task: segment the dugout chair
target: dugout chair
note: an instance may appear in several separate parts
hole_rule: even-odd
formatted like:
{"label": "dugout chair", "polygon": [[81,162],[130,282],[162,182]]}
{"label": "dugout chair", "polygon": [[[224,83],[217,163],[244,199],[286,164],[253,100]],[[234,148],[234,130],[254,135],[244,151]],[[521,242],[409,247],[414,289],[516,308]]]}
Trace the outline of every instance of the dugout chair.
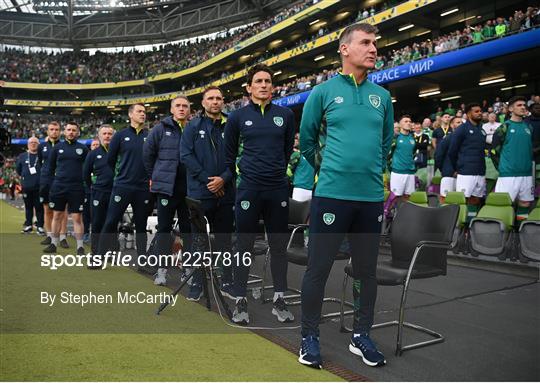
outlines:
{"label": "dugout chair", "polygon": [[[374,325],[372,329],[394,326],[398,327],[395,355],[399,356],[405,351],[443,342],[445,338],[439,333],[419,325],[409,323],[404,320],[407,295],[411,279],[422,279],[445,275],[447,271],[447,250],[452,246],[453,236],[459,214],[459,205],[449,205],[436,208],[423,207],[410,203],[403,203],[394,221],[394,229],[391,235],[391,260],[379,262],[377,266],[376,276],[378,285],[389,286],[402,286],[402,292],[398,319]],[[429,335],[434,338],[429,340],[407,345],[402,344],[403,326]],[[345,268],[345,277],[343,285],[342,298],[344,299],[349,277],[353,278],[352,264],[349,263]],[[349,332],[353,330],[344,325],[344,317],[340,316],[340,326],[342,332]]]}
{"label": "dugout chair", "polygon": [[455,205],[459,206],[459,213],[456,227],[454,233],[454,240],[455,246],[451,248],[452,253],[457,254],[461,251],[465,253],[467,248],[466,243],[466,224],[468,211],[466,202],[466,198],[463,192],[448,192],[443,206],[448,205]]}
{"label": "dugout chair", "polygon": [[428,196],[426,192],[422,191],[416,191],[411,194],[408,201],[416,205],[424,207],[428,207]]}
{"label": "dugout chair", "polygon": [[470,247],[471,255],[476,256],[480,254],[491,256],[496,256],[501,260],[505,260],[512,250],[514,215],[514,210],[511,198],[508,193],[494,193],[488,195],[485,205],[481,208],[476,217],[471,220],[469,229],[470,235]]}
{"label": "dugout chair", "polygon": [[540,262],[540,200],[538,200],[536,206],[529,214],[528,218],[520,224],[519,231],[519,255],[528,261]]}
{"label": "dugout chair", "polygon": [[[300,202],[289,198],[289,218],[288,227],[291,231],[287,246],[287,254],[288,262],[301,266],[307,267],[308,261],[308,251],[307,247],[295,247],[291,246],[296,233],[310,227],[307,223],[310,211],[310,201]],[[288,289],[295,294],[285,295],[284,298],[289,306],[301,305],[301,290],[289,287]],[[325,319],[340,316],[340,311],[321,314],[321,319]],[[335,260],[346,260],[350,258],[350,254],[339,252],[335,255]],[[343,300],[333,297],[324,297],[322,302],[332,302],[341,304]],[[262,303],[271,302],[273,299],[264,297],[264,290],[273,286],[265,286],[263,281],[263,290],[261,296]],[[263,280],[266,276],[266,271],[269,260],[270,253],[267,251],[263,272]],[[353,310],[347,310],[343,315],[352,315]],[[343,302],[343,304],[351,308],[354,306],[349,302]]]}

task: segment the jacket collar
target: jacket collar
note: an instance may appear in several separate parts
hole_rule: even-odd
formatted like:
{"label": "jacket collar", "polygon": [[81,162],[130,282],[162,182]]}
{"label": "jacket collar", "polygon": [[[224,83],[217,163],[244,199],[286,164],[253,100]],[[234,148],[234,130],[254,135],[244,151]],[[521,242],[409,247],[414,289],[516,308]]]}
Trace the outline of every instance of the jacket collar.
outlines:
{"label": "jacket collar", "polygon": [[250,100],[249,105],[251,105],[252,108],[257,111],[264,115],[265,113],[269,111],[272,106],[272,104],[271,100],[264,106],[264,110],[260,104],[257,104]]}

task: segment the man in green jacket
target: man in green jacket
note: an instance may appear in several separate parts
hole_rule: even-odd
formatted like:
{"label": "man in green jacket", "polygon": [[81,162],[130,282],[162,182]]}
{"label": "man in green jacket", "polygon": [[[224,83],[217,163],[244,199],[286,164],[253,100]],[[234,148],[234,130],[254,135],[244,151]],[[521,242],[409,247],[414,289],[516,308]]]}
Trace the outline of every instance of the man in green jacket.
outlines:
{"label": "man in green jacket", "polygon": [[506,121],[498,127],[493,136],[492,159],[500,174],[495,187],[495,192],[508,192],[513,200],[518,199],[516,218],[521,221],[527,218],[529,205],[534,199],[534,182],[532,174],[533,153],[532,138],[533,128],[523,119],[527,116],[526,98],[522,96],[515,96],[510,99],[508,104],[511,115],[510,119]]}
{"label": "man in green jacket", "polygon": [[[377,28],[367,23],[359,23],[346,28],[341,35],[339,42],[343,73],[315,87],[305,104],[300,129],[300,148],[303,155],[314,168],[318,176],[311,205],[308,265],[302,284],[302,340],[298,362],[311,367],[321,368],[322,364],[319,343],[319,324],[326,281],[339,248],[346,234],[350,242],[353,271],[355,281],[353,292],[356,308],[353,335],[348,349],[370,366],[384,365],[386,361],[369,337],[369,332],[372,325],[377,288],[376,269],[384,201],[383,174],[393,135],[393,108],[389,92],[368,80],[367,71],[374,68],[377,56],[376,39]],[[323,119],[326,119],[326,137],[324,151],[320,149],[319,139],[324,130]]]}

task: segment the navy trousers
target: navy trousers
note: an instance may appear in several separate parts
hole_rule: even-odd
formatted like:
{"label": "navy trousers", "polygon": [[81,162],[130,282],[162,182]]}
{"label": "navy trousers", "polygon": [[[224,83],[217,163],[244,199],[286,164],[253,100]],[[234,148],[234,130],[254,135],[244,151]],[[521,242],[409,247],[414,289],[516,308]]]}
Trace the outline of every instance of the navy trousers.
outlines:
{"label": "navy trousers", "polygon": [[302,285],[302,336],[319,336],[319,325],[326,283],[336,255],[345,237],[348,236],[351,252],[351,259],[354,275],[353,294],[355,309],[353,326],[355,333],[368,332],[373,324],[374,309],[377,292],[376,270],[383,209],[383,202],[366,202],[350,201],[319,197],[313,197],[311,206],[308,253],[308,264]]}

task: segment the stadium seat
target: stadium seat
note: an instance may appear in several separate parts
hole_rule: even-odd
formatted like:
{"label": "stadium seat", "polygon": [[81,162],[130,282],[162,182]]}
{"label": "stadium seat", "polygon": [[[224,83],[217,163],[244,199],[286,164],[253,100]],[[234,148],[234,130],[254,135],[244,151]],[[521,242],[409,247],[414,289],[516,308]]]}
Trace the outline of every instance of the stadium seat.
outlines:
{"label": "stadium seat", "polygon": [[[402,293],[398,320],[377,324],[372,327],[374,329],[398,325],[396,348],[396,355],[399,356],[405,351],[445,341],[444,337],[439,333],[421,326],[404,321],[406,299],[411,279],[422,279],[445,275],[447,271],[447,250],[451,245],[460,210],[458,205],[449,205],[436,208],[428,208],[409,203],[404,203],[394,221],[394,229],[391,235],[391,249],[392,259],[388,261],[380,261],[377,266],[377,281],[379,285],[390,286],[402,286]],[[430,335],[433,339],[408,345],[402,345],[402,335],[404,326]],[[343,284],[343,298],[348,282],[348,278],[353,276],[352,266],[350,262],[345,268],[346,275]],[[341,331],[352,331],[344,325],[344,317],[340,316],[340,323]]]}
{"label": "stadium seat", "polygon": [[476,217],[471,220],[470,227],[470,238],[471,254],[474,255],[482,254],[492,256],[498,256],[501,261],[505,259],[512,248],[512,242],[513,238],[512,231],[514,220],[514,211],[511,198],[508,193],[494,193],[488,195],[485,205],[481,208]]}
{"label": "stadium seat", "polygon": [[[310,211],[310,201],[300,202],[289,198],[289,219],[288,226],[291,231],[287,246],[287,254],[288,262],[301,266],[307,266],[308,260],[308,251],[307,247],[295,247],[291,246],[293,241],[294,236],[298,231],[302,231],[310,225],[307,224]],[[302,304],[299,298],[301,297],[301,290],[289,287],[288,290],[292,291],[294,294],[283,296],[289,306]],[[270,302],[273,298],[265,298],[264,294],[264,290],[274,286],[264,286],[264,279],[265,281],[267,267],[270,261],[270,251],[268,251],[265,258],[265,262],[263,268],[263,287],[261,297],[262,303]],[[338,252],[334,260],[346,260],[350,258],[350,254]],[[322,302],[328,302],[341,303],[341,299],[330,297],[324,297]],[[322,319],[340,316],[340,311],[321,315]],[[351,315],[354,310],[349,310],[343,315]],[[342,303],[352,308],[352,304],[348,302]]]}
{"label": "stadium seat", "polygon": [[426,192],[422,191],[416,191],[418,192],[413,192],[410,196],[408,201],[416,205],[424,207],[428,207],[428,197]]}
{"label": "stadium seat", "polygon": [[527,260],[540,262],[540,199],[536,205],[536,206],[530,213],[527,220],[522,222],[519,228],[519,254]]}
{"label": "stadium seat", "polygon": [[445,205],[457,205],[460,207],[458,219],[454,235],[454,240],[455,246],[451,249],[453,253],[457,254],[460,250],[465,252],[466,248],[465,231],[468,211],[467,209],[466,200],[465,196],[463,192],[448,192],[445,201]]}

